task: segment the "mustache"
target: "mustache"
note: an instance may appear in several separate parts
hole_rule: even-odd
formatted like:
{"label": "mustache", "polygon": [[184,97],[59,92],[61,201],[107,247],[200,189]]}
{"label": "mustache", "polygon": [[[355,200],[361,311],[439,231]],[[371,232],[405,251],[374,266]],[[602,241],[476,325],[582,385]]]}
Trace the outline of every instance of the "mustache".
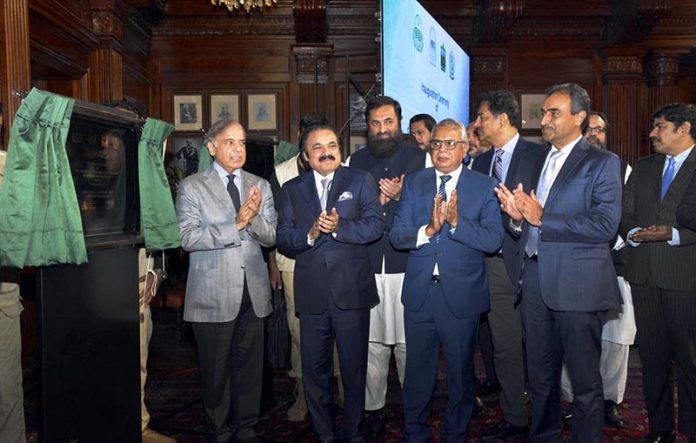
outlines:
{"label": "mustache", "polygon": [[335,161],[337,159],[331,154],[323,154],[317,159],[321,162],[329,160],[331,161]]}

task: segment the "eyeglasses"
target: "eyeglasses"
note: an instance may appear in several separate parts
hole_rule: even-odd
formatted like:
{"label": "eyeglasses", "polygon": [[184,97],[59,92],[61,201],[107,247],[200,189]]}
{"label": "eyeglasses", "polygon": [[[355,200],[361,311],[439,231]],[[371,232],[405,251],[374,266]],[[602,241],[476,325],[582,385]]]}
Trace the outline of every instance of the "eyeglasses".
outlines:
{"label": "eyeglasses", "polygon": [[606,128],[602,127],[590,127],[588,126],[585,132],[588,134],[594,133],[601,134],[606,132]]}
{"label": "eyeglasses", "polygon": [[432,150],[439,150],[441,149],[449,151],[454,150],[458,144],[463,144],[467,143],[466,141],[446,140],[431,140],[429,145]]}

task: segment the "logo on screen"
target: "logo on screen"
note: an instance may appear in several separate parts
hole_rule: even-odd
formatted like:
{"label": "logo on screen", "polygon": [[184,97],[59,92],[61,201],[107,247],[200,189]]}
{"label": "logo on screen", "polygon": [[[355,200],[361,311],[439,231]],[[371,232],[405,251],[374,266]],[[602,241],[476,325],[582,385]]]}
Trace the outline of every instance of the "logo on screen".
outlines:
{"label": "logo on screen", "polygon": [[446,50],[444,45],[440,45],[440,69],[444,72],[446,72]]}
{"label": "logo on screen", "polygon": [[453,80],[455,76],[455,60],[453,50],[450,50],[449,57],[449,77]]}
{"label": "logo on screen", "polygon": [[436,37],[436,33],[433,27],[431,27],[429,33],[429,61],[431,65],[436,66],[437,64],[437,60]]}
{"label": "logo on screen", "polygon": [[421,27],[421,19],[419,15],[416,15],[414,24],[413,33],[413,38],[414,46],[418,52],[422,52],[424,45],[424,38]]}

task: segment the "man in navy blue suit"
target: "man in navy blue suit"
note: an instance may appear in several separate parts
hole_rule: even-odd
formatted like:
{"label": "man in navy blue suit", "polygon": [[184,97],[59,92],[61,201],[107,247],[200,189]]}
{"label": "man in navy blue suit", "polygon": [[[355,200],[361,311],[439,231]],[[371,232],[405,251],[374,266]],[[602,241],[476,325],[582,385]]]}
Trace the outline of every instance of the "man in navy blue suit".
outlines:
{"label": "man in navy blue suit", "polygon": [[335,340],[337,346],[344,390],[344,420],[341,441],[362,442],[362,422],[364,409],[370,310],[379,300],[366,245],[380,238],[385,227],[374,178],[367,172],[341,166],[341,149],[335,130],[329,125],[320,124],[308,127],[303,133],[300,142],[303,156],[312,169],[283,185],[277,232],[278,249],[283,253],[295,256],[295,306],[300,319],[301,355],[304,389],[314,428],[321,442],[337,441],[334,423],[332,378],[333,372],[332,354]]}
{"label": "man in navy blue suit", "polygon": [[485,266],[485,254],[500,249],[503,236],[500,210],[494,191],[496,183],[494,179],[467,169],[462,164],[468,150],[465,125],[447,118],[434,128],[430,144],[431,155],[434,166],[407,175],[402,189],[401,198],[390,233],[390,240],[396,249],[410,250],[402,293],[406,339],[408,349],[403,394],[406,439],[410,442],[426,442],[431,440],[431,430],[427,422],[430,412],[439,359],[439,350],[443,349],[447,370],[448,404],[443,416],[442,439],[447,442],[460,442],[464,440],[473,408],[475,384],[473,356],[477,338],[480,314],[489,309],[488,283]]}
{"label": "man in navy blue suit", "polygon": [[599,442],[603,441],[604,407],[602,383],[599,367],[601,348],[602,312],[619,308],[622,301],[610,252],[610,242],[617,233],[621,216],[621,200],[622,186],[619,158],[614,154],[591,147],[582,136],[591,107],[587,92],[575,83],[552,86],[547,92],[542,109],[542,136],[552,146],[538,155],[523,158],[518,169],[518,185],[512,192],[502,183],[497,191],[503,208],[512,220],[509,226],[519,237],[515,275],[522,276],[522,307],[528,374],[528,390],[532,405],[531,441],[536,442],[557,442],[562,429],[560,411],[560,374],[564,358],[575,393],[573,404],[573,442]]}

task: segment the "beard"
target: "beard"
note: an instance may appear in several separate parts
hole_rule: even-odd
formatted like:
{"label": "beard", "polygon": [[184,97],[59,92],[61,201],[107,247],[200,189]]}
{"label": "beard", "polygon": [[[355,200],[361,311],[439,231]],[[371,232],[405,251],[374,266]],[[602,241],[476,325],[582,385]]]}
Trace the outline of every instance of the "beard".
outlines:
{"label": "beard", "polygon": [[399,149],[400,130],[398,133],[386,133],[390,135],[385,138],[379,138],[376,134],[368,133],[367,148],[372,155],[377,158],[388,158],[395,154]]}
{"label": "beard", "polygon": [[598,137],[591,136],[586,138],[587,142],[592,146],[598,149],[602,150],[606,150],[606,143],[602,144],[597,138]]}

